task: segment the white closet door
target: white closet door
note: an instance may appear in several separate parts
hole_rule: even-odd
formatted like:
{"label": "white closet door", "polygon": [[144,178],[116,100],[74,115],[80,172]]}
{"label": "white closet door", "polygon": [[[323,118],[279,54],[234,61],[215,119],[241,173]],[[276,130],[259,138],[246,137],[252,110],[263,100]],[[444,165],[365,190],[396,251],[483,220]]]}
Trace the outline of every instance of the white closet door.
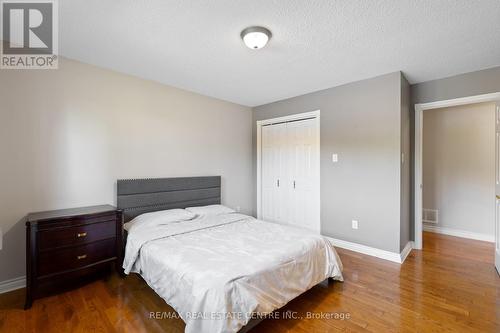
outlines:
{"label": "white closet door", "polygon": [[311,119],[291,122],[287,123],[287,127],[289,154],[289,179],[288,188],[289,195],[288,206],[289,215],[288,219],[291,224],[310,229],[315,230],[319,232],[319,213],[320,209],[319,196],[319,167],[318,163],[319,149],[319,123],[317,119]]}
{"label": "white closet door", "polygon": [[287,145],[286,124],[281,124],[262,126],[262,219],[267,221],[282,222],[286,221],[287,217],[286,211],[287,199],[287,195],[285,190],[287,170]]}
{"label": "white closet door", "polygon": [[495,267],[500,275],[500,102],[497,102],[496,105],[496,160],[496,207],[495,230]]}

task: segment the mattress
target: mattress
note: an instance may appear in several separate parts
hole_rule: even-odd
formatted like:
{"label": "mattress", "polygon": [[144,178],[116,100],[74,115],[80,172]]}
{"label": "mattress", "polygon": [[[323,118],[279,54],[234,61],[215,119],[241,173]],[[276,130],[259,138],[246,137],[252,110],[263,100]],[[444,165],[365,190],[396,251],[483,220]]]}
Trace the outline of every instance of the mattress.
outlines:
{"label": "mattress", "polygon": [[138,272],[151,288],[178,312],[179,316],[186,322],[186,333],[205,332],[237,332],[251,319],[274,311],[317,284],[328,278],[342,280],[342,264],[334,248],[326,238],[304,229],[261,221],[243,214],[233,213],[213,216],[206,216],[176,223],[149,223],[129,229],[124,265],[125,273]]}

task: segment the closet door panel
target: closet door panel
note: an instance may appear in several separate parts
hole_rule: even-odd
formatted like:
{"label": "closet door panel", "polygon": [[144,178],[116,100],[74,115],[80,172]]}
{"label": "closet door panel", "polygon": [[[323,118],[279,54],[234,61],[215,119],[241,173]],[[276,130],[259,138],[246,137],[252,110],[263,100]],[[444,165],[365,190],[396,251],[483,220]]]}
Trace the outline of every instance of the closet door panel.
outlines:
{"label": "closet door panel", "polygon": [[312,229],[316,228],[316,224],[318,216],[317,209],[318,199],[316,195],[318,165],[317,164],[317,155],[319,152],[319,144],[317,138],[317,119],[310,119],[301,121],[291,122],[287,124],[288,132],[288,139],[290,150],[290,160],[289,167],[290,171],[289,196],[289,208],[290,214],[289,219],[291,224]]}
{"label": "closet door panel", "polygon": [[272,167],[272,163],[269,161],[272,161],[272,132],[270,128],[266,126],[262,128],[261,139],[261,159],[262,157],[261,168],[262,177],[261,181],[262,191],[261,195],[262,205],[262,219],[267,220],[274,220],[274,215],[272,211],[273,203],[273,192],[274,190],[272,182],[273,176]]}
{"label": "closet door panel", "polygon": [[283,187],[282,170],[286,165],[285,159],[286,157],[286,128],[283,123],[276,125],[270,125],[262,127],[262,162],[261,166],[262,170],[262,218],[267,221],[281,222],[283,218],[284,212],[283,206],[285,202],[282,189]]}
{"label": "closet door panel", "polygon": [[277,206],[278,222],[283,223],[288,223],[289,213],[289,198],[287,186],[286,186],[289,181],[289,147],[286,123],[273,125],[278,136],[276,137],[278,154],[277,161],[277,176],[279,180],[277,199]]}
{"label": "closet door panel", "polygon": [[276,203],[276,174],[274,166],[275,159],[274,134],[272,126],[266,126],[262,128],[262,162],[261,166],[262,170],[262,219],[268,221],[275,221],[277,215],[275,211]]}

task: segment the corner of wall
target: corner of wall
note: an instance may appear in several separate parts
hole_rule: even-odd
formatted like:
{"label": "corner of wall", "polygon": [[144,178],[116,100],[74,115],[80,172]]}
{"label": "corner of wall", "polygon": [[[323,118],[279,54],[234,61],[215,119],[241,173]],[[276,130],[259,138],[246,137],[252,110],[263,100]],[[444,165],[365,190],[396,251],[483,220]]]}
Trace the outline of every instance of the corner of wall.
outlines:
{"label": "corner of wall", "polygon": [[400,194],[400,226],[399,230],[400,234],[400,250],[403,250],[411,239],[411,159],[411,110],[410,85],[403,72],[400,72],[400,107],[401,125],[400,129],[401,137],[400,141],[401,161],[400,175],[401,179]]}

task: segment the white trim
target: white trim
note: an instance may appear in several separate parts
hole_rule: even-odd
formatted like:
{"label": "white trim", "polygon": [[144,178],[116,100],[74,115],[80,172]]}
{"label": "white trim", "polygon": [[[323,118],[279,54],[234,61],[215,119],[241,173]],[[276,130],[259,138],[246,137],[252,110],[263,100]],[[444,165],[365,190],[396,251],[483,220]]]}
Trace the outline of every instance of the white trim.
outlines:
{"label": "white trim", "polygon": [[414,243],[413,241],[409,241],[401,252],[400,255],[400,262],[403,264],[407,257],[411,252],[414,247]]}
{"label": "white trim", "polygon": [[308,118],[316,117],[320,117],[320,110],[317,110],[313,111],[295,114],[280,117],[268,119],[257,121],[257,124],[263,125],[267,125],[277,123],[290,121],[303,119]]}
{"label": "white trim", "polygon": [[257,121],[256,127],[257,126],[256,132],[257,138],[256,144],[257,146],[257,164],[256,168],[257,184],[257,201],[256,205],[257,211],[257,218],[260,219],[262,218],[261,213],[261,194],[262,196],[261,179],[262,175],[261,174],[261,145],[262,125],[262,121]]}
{"label": "white trim", "polygon": [[352,251],[375,257],[386,260],[398,263],[403,263],[413,247],[413,242],[409,242],[405,247],[401,253],[392,252],[375,248],[360,244],[337,239],[330,237],[324,236],[330,241],[333,246],[338,247]]}
{"label": "white trim", "polygon": [[3,281],[0,282],[0,294],[15,290],[26,287],[26,276],[22,276],[20,277]]}
{"label": "white trim", "polygon": [[[420,109],[418,103],[415,107],[415,143],[414,160],[415,164],[414,168],[415,172],[414,188],[415,192],[414,197],[414,226],[415,230],[414,235],[414,245],[416,249],[422,249],[423,242],[422,241],[422,211],[423,207],[422,196],[422,185],[423,187],[422,172],[421,168],[423,156],[422,152],[423,140],[423,114]],[[419,167],[416,167],[418,163]]]}
{"label": "white trim", "polygon": [[465,97],[440,101],[425,103],[415,104],[422,108],[422,110],[428,110],[432,109],[449,107],[456,106],[471,104],[487,102],[491,102],[495,101],[500,100],[500,92],[492,93]]}
{"label": "white trim", "polygon": [[[262,180],[261,167],[261,146],[262,126],[282,122],[305,119],[306,118],[317,118],[317,139],[319,143],[317,158],[318,162],[317,178],[318,211],[319,217],[321,214],[321,193],[320,188],[321,184],[320,177],[321,150],[320,133],[320,110],[312,111],[280,117],[256,121],[256,127],[257,163],[256,167],[257,185],[256,183],[257,191],[256,206],[257,210],[256,214],[258,219],[262,219],[261,207],[262,203],[261,202],[262,191],[261,184]],[[319,219],[317,230],[319,234],[321,228],[321,219]]]}
{"label": "white trim", "polygon": [[487,234],[472,232],[464,230],[444,227],[440,227],[431,225],[427,225],[423,224],[423,230],[426,231],[435,233],[448,235],[458,237],[471,239],[489,242],[495,243],[495,236]]}
{"label": "white trim", "polygon": [[422,183],[422,157],[423,135],[423,111],[433,109],[477,103],[487,102],[500,101],[500,92],[493,93],[466,97],[427,103],[415,104],[415,139],[414,162],[414,219],[415,239],[414,243],[415,249],[422,249]]}
{"label": "white trim", "polygon": [[[500,220],[499,222],[500,216],[500,198],[496,197],[495,204],[496,208],[495,215],[495,267],[497,271],[497,272],[500,276]],[[498,170],[498,165],[497,168]]]}

